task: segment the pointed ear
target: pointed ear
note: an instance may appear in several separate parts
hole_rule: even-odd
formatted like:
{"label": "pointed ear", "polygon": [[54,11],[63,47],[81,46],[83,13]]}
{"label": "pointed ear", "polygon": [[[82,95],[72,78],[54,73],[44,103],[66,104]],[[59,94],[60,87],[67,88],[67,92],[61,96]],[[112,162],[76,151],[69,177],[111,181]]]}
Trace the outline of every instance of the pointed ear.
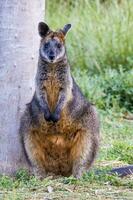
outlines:
{"label": "pointed ear", "polygon": [[42,22],[41,21],[38,25],[38,31],[40,36],[43,37],[47,34],[49,30],[50,30],[48,25],[46,23]]}
{"label": "pointed ear", "polygon": [[71,28],[71,24],[66,24],[63,29],[61,29],[62,33],[63,31],[64,37],[67,33]]}

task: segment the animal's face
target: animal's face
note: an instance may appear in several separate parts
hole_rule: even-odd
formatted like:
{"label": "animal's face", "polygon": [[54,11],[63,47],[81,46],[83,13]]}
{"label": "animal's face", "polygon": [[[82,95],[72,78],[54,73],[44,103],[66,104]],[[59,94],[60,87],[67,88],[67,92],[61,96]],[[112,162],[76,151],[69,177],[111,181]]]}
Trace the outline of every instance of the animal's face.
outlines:
{"label": "animal's face", "polygon": [[64,56],[65,52],[65,47],[64,42],[60,37],[58,33],[56,34],[52,33],[50,34],[46,37],[43,39],[42,39],[40,47],[40,56],[46,61],[52,63],[59,61]]}
{"label": "animal's face", "polygon": [[64,57],[65,53],[65,36],[68,31],[71,27],[71,25],[70,24],[64,25],[66,26],[62,29],[59,29],[61,30],[55,32],[50,30],[47,24],[40,22],[38,27],[40,36],[42,37],[40,47],[40,54],[41,58],[47,62],[51,63],[55,63],[59,61]]}

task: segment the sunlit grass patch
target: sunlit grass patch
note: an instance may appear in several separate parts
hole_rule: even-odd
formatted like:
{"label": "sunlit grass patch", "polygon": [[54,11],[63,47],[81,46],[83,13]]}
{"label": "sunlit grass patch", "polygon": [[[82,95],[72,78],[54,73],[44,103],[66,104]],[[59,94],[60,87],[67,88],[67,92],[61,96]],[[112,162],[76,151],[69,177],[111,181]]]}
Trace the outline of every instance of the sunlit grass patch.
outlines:
{"label": "sunlit grass patch", "polygon": [[99,73],[104,71],[106,69],[111,67],[115,69],[123,68],[125,70],[130,70],[133,66],[133,36],[133,27],[132,23],[133,19],[133,1],[125,0],[120,4],[115,0],[107,1],[111,3],[101,4],[99,0],[93,0],[95,1],[87,0],[82,1],[80,0],[74,2],[70,1],[56,0],[58,1],[47,1],[46,8],[46,20],[52,28],[61,28],[64,24],[68,23],[72,23],[73,27],[68,36],[67,41],[67,45],[68,53],[71,65],[74,69],[76,68],[85,69],[91,72]]}

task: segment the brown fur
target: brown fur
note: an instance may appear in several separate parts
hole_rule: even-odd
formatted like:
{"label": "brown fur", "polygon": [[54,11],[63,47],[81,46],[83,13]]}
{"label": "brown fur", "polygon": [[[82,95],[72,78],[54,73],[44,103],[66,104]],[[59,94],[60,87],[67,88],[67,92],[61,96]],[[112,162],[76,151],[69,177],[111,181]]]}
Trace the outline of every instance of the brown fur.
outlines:
{"label": "brown fur", "polygon": [[[77,178],[81,177],[83,173],[89,169],[92,164],[97,153],[99,142],[99,122],[95,107],[90,104],[84,97],[73,79],[70,73],[70,69],[65,55],[60,62],[53,64],[48,64],[44,62],[40,59],[39,62],[37,76],[36,81],[37,83],[36,92],[31,102],[27,106],[26,110],[23,116],[21,121],[20,132],[24,146],[27,157],[31,164],[35,174],[44,178],[49,171],[55,174],[60,174],[66,176],[73,174]],[[61,108],[60,111],[60,117],[57,122],[49,121],[45,119],[43,108],[43,101],[48,106],[51,113],[56,113],[57,106]],[[60,33],[51,32],[43,39],[47,41],[47,37],[52,37],[55,35],[60,38]],[[61,100],[60,99],[61,96],[66,97]]]}
{"label": "brown fur", "polygon": [[54,73],[52,77],[52,72],[49,76],[48,80],[47,80],[45,84],[44,82],[44,87],[46,88],[47,96],[47,100],[51,111],[53,111],[56,105],[58,99],[59,93],[60,83],[58,82],[58,78],[56,77],[56,73],[55,75]]}
{"label": "brown fur", "polygon": [[[77,169],[73,170],[73,163],[81,157],[86,159],[86,154],[88,154],[88,148],[90,152],[89,164],[88,162],[87,167],[89,169],[97,152],[98,145],[99,141],[99,137],[96,132],[96,135],[91,135],[91,130],[88,129],[88,127],[85,127],[83,121],[78,120],[73,123],[66,115],[62,113],[62,116],[60,122],[57,122],[55,126],[52,122],[46,123],[42,116],[40,116],[40,122],[38,126],[30,126],[28,134],[24,138],[26,150],[29,156],[30,160],[36,160],[37,164],[38,165],[45,169],[46,173],[51,172],[55,174],[60,174],[65,176],[69,176],[72,172],[75,177],[77,173]],[[93,125],[93,117],[91,120]]]}
{"label": "brown fur", "polygon": [[45,40],[48,40],[52,38],[58,38],[59,41],[64,43],[65,42],[65,38],[62,32],[58,31],[60,32],[54,32],[52,31],[48,33],[46,38],[42,38]]}

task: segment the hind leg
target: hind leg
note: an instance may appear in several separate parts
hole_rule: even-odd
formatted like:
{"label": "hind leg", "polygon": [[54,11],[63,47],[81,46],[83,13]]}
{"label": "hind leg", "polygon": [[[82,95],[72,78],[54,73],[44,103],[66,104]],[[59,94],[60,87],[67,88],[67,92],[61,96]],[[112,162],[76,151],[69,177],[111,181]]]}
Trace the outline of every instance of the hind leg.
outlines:
{"label": "hind leg", "polygon": [[98,136],[94,135],[95,134],[90,134],[89,131],[80,131],[78,134],[76,143],[75,144],[73,147],[72,152],[73,162],[73,166],[72,173],[74,177],[79,178],[83,175],[83,173],[88,171],[92,164],[96,156],[98,149],[98,145],[99,141]]}
{"label": "hind leg", "polygon": [[35,141],[36,141],[35,139],[33,143],[32,137],[29,136],[31,135],[27,135],[26,139],[25,137],[24,140],[24,144],[26,153],[30,163],[31,164],[32,172],[37,178],[42,179],[46,177],[47,176],[45,168],[43,164],[44,162],[44,156],[43,151],[40,151],[43,149],[39,149]]}
{"label": "hind leg", "polygon": [[46,174],[45,169],[40,168],[40,167],[37,166],[39,165],[34,165],[33,168],[33,170],[32,170],[35,177],[36,177],[41,180],[45,178],[46,176]]}

